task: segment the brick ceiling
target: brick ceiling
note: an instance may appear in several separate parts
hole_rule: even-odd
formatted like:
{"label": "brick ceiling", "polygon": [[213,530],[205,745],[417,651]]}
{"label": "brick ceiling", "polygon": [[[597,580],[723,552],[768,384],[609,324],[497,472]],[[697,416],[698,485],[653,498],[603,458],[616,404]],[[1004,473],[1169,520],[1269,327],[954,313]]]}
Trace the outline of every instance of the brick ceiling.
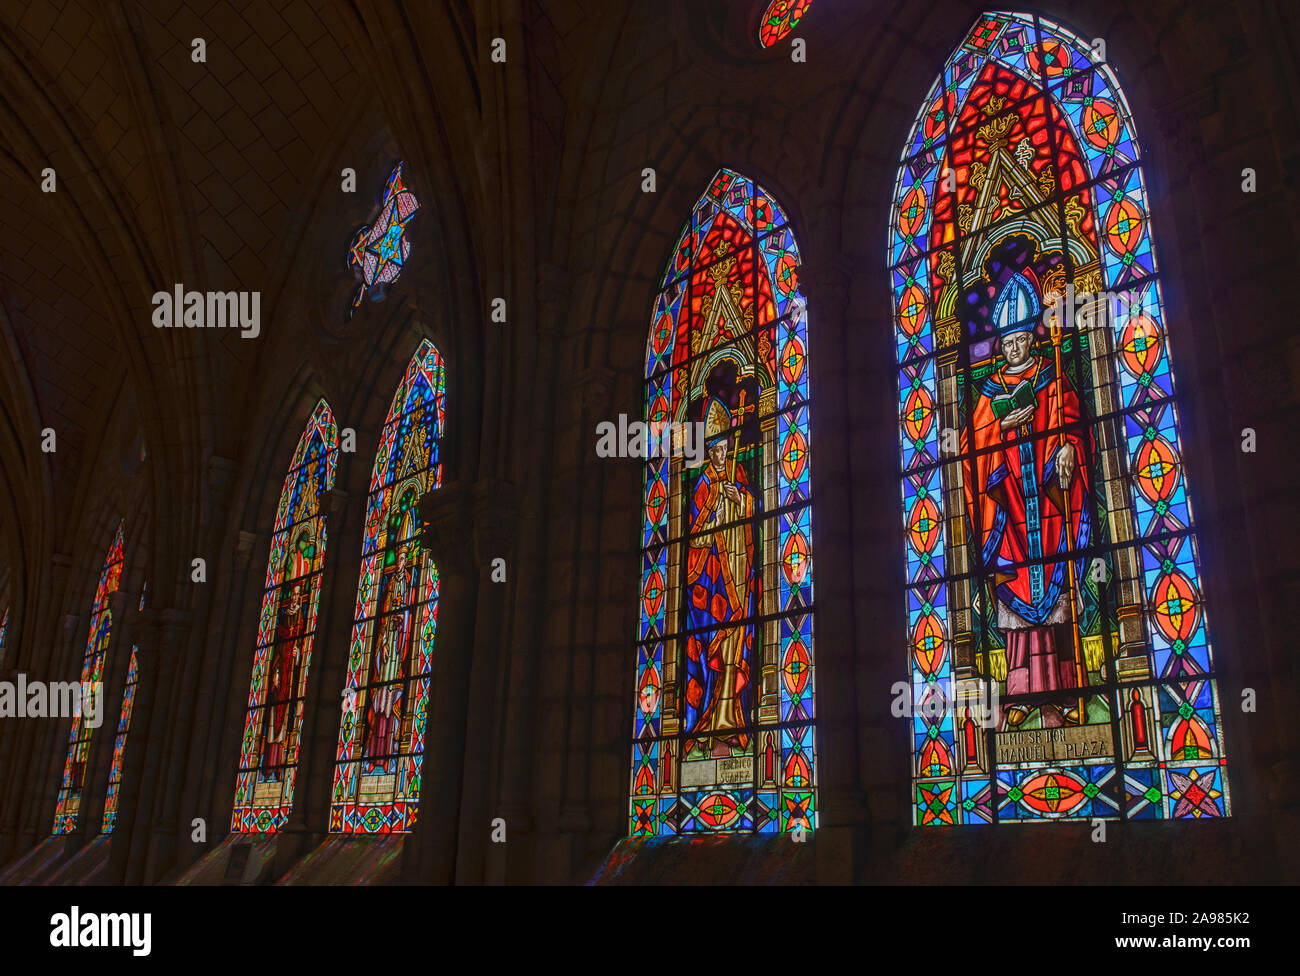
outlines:
{"label": "brick ceiling", "polygon": [[[178,272],[216,289],[260,289],[285,267],[295,240],[283,230],[302,213],[313,188],[308,186],[359,94],[359,73],[339,8],[300,1],[273,5],[262,0],[181,4],[38,0],[0,4],[0,61],[10,124],[0,164],[0,300],[35,395],[40,423],[58,431],[58,452],[50,461],[56,511],[71,501],[89,449],[93,451],[124,381],[122,325],[148,315],[152,287],[171,284]],[[41,193],[38,170],[48,165],[58,173],[58,193]],[[207,43],[207,64],[193,62],[190,43],[198,36]],[[147,271],[115,281],[118,269],[132,265]]]}

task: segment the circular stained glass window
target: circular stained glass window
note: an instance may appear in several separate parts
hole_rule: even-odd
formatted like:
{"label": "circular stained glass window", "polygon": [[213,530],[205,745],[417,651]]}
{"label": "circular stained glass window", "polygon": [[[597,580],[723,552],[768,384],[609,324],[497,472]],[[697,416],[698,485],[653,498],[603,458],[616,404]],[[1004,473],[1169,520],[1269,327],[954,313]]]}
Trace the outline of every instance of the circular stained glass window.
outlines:
{"label": "circular stained glass window", "polygon": [[765,48],[773,46],[788,36],[799,23],[811,5],[813,0],[773,0],[767,5],[760,23],[759,34],[760,43]]}

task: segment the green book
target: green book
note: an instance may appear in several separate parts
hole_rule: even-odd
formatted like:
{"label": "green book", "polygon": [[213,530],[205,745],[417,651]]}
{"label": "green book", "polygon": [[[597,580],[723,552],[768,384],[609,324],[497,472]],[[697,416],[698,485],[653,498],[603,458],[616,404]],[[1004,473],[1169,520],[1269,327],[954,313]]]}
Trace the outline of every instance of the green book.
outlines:
{"label": "green book", "polygon": [[1021,382],[1014,387],[1009,394],[997,397],[992,400],[992,406],[995,417],[1000,420],[1010,413],[1021,408],[1036,404],[1037,396],[1032,382]]}

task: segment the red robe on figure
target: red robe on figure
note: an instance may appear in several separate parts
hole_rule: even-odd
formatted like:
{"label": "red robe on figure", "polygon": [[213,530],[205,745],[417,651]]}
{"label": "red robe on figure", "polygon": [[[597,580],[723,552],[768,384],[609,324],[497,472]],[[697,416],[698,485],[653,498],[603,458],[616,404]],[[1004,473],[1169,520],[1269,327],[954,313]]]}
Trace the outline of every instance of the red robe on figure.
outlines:
{"label": "red robe on figure", "polygon": [[[688,548],[685,583],[688,595],[687,620],[689,628],[709,628],[687,637],[685,705],[685,728],[691,733],[721,732],[726,742],[741,748],[749,741],[743,730],[749,705],[750,663],[754,640],[759,591],[752,523],[737,521],[754,515],[754,502],[743,467],[728,456],[724,473],[708,462],[692,494],[690,531],[693,536]],[[741,501],[732,503],[723,492],[723,484],[733,484]]]}
{"label": "red robe on figure", "polygon": [[280,616],[275,629],[275,644],[267,677],[268,686],[265,709],[262,768],[268,779],[278,779],[280,775],[279,767],[284,763],[289,724],[292,720],[294,685],[301,662],[303,638],[306,628],[305,602],[300,595],[294,607],[293,597]]}
{"label": "red robe on figure", "polygon": [[[1072,640],[1057,641],[1055,626],[1070,623],[1068,563],[1050,558],[1087,545],[1090,539],[1089,482],[1082,428],[1059,429],[1080,420],[1080,400],[1068,382],[1058,382],[1054,362],[1034,356],[1016,370],[1004,364],[983,380],[973,409],[970,445],[965,427],[960,435],[963,453],[973,446],[975,454],[965,460],[964,492],[972,529],[979,534],[983,565],[996,595],[997,628],[1005,634],[1008,662],[1006,694],[1013,695],[1077,687]],[[1020,383],[1032,383],[1035,409],[1028,423],[1004,432],[994,411],[993,400],[1010,395]],[[1056,454],[1064,442],[1074,446],[1074,471],[1067,490],[1059,488]],[[1046,560],[1036,565],[1016,565],[1037,559]]]}
{"label": "red robe on figure", "polygon": [[387,770],[391,762],[390,757],[398,752],[405,667],[414,630],[414,602],[416,578],[402,553],[392,573],[387,576],[387,591],[382,605],[386,615],[376,627],[378,634],[370,670],[370,700],[363,754],[368,760],[378,760],[363,766],[363,772],[370,772],[380,767]]}

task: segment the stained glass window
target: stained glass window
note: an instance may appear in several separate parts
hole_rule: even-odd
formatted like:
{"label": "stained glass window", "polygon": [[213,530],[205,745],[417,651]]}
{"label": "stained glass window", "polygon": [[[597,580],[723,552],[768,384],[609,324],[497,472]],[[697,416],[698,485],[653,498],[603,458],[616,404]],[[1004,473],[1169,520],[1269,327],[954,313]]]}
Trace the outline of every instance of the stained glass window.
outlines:
{"label": "stained glass window", "polygon": [[[138,675],[138,645],[133,645],[128,670],[108,781],[101,833],[110,834],[115,826],[126,742],[129,731]],[[142,589],[138,607],[140,611],[144,609],[147,590],[147,583]]]}
{"label": "stained glass window", "polygon": [[9,608],[6,608],[1,619],[0,617],[0,667],[3,667],[6,647],[7,632],[9,619]]}
{"label": "stained glass window", "polygon": [[766,48],[774,45],[788,36],[797,26],[812,4],[812,0],[770,0],[761,18],[759,35],[761,45]]}
{"label": "stained glass window", "polygon": [[805,303],[797,287],[798,248],[785,215],[770,193],[743,176],[723,168],[702,195],[680,235],[653,306],[647,350],[645,415],[655,448],[645,466],[641,547],[642,587],[637,644],[629,832],[635,836],[732,831],[771,833],[816,825],[807,322]]}
{"label": "stained glass window", "polygon": [[440,487],[442,471],[438,448],[444,425],[444,363],[437,349],[425,339],[415,352],[392,399],[374,464],[366,507],[362,559],[337,749],[329,828],[332,832],[383,833],[410,832],[417,819],[437,608],[439,574],[429,554],[421,548],[418,505],[422,496]]}
{"label": "stained glass window", "polygon": [[[112,613],[109,604],[110,597],[118,590],[123,568],[124,524],[119,522],[104,562],[91,609],[89,631],[80,676],[81,705],[70,730],[68,751],[58,797],[52,832],[56,835],[73,832],[78,825],[91,739],[102,702],[102,681],[112,633]],[[88,696],[98,696],[98,701]]]}
{"label": "stained glass window", "polygon": [[411,249],[411,243],[406,231],[408,224],[421,205],[403,182],[403,163],[398,162],[389,176],[379,201],[378,214],[372,222],[359,228],[349,248],[348,265],[361,282],[349,311],[349,318],[368,293],[372,301],[382,300],[388,285],[400,276]]}
{"label": "stained glass window", "polygon": [[1106,819],[1216,818],[1230,814],[1226,764],[1192,511],[1177,420],[1171,353],[1139,146],[1128,106],[1114,73],[1078,36],[1030,14],[983,14],[936,78],[903,149],[889,239],[899,376],[915,824],[928,825]]}
{"label": "stained glass window", "polygon": [[326,523],[321,508],[321,496],[333,488],[339,448],[337,426],[327,401],[319,400],[298,442],[281,491],[270,546],[240,756],[231,832],[273,833],[286,822],[292,805],[299,752],[303,703],[311,663],[326,546]]}

